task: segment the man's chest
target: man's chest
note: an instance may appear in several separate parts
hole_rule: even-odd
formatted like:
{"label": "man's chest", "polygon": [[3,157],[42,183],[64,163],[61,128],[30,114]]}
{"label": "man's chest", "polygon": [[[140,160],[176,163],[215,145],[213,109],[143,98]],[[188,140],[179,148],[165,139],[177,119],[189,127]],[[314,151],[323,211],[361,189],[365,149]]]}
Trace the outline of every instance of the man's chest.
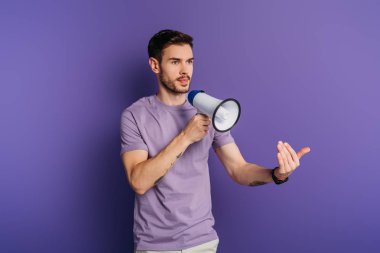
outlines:
{"label": "man's chest", "polygon": [[[146,117],[142,119],[141,118],[139,127],[141,135],[148,147],[149,157],[153,157],[169,144],[172,140],[184,130],[191,119],[197,111],[189,111],[177,112],[170,112],[150,113],[144,116]],[[185,152],[189,153],[196,153],[201,156],[207,156],[213,140],[214,130],[210,129],[205,137],[201,140],[190,145]]]}

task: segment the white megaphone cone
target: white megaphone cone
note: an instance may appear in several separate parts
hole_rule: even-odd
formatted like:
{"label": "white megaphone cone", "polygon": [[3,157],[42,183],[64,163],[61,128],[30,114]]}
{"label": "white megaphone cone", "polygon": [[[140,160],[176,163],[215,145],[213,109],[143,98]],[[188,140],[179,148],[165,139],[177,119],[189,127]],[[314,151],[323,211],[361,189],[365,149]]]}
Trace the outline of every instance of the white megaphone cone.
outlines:
{"label": "white megaphone cone", "polygon": [[231,98],[223,100],[220,100],[208,95],[202,90],[194,90],[188,93],[188,101],[201,113],[208,115],[212,120],[213,125],[215,129],[220,132],[225,132],[229,130],[236,124],[239,119],[240,115],[240,106],[239,102],[235,99]]}

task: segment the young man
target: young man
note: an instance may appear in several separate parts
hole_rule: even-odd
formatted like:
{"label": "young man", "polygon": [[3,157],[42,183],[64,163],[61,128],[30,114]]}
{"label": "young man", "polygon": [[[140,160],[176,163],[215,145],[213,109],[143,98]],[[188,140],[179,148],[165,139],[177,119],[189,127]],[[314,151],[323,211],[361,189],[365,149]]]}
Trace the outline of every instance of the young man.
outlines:
{"label": "young man", "polygon": [[299,159],[305,154],[310,152],[310,148],[304,147],[297,154],[288,143],[279,142],[277,146],[278,151],[277,156],[279,166],[272,170],[245,161],[229,131],[222,133],[215,131],[208,117],[200,113],[186,100],[193,71],[192,37],[181,32],[170,30],[162,30],[152,37],[148,46],[149,64],[158,81],[158,91],[155,95],[141,98],[123,111],[121,119],[121,156],[130,185],[136,193],[134,215],[134,239],[136,252],[216,252],[219,240],[216,232],[213,228],[214,218],[212,214],[208,162],[209,150],[212,146],[218,157],[233,180],[242,185],[257,186],[275,181],[278,184],[286,181],[288,177],[299,165]]}

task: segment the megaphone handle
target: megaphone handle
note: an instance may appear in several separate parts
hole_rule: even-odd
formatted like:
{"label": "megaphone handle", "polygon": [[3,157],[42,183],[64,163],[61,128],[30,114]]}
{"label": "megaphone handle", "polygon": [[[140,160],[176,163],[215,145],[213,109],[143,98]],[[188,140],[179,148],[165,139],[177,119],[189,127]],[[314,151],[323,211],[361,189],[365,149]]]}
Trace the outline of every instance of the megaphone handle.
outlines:
{"label": "megaphone handle", "polygon": [[197,108],[197,111],[196,116],[197,114],[201,114],[207,116],[208,116],[208,115],[204,113]]}

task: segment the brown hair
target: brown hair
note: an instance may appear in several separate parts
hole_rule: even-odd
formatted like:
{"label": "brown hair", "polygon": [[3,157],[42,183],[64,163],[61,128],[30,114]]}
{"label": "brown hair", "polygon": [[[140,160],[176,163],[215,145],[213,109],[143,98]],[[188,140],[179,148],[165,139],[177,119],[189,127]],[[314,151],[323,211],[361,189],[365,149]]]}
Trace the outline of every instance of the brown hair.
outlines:
{"label": "brown hair", "polygon": [[155,34],[150,40],[148,46],[148,53],[149,57],[151,57],[156,58],[161,64],[162,56],[162,51],[167,47],[174,44],[176,45],[180,45],[187,44],[191,46],[192,49],[193,47],[193,42],[192,44],[193,39],[191,36],[178,31],[166,29],[167,30],[162,30]]}

